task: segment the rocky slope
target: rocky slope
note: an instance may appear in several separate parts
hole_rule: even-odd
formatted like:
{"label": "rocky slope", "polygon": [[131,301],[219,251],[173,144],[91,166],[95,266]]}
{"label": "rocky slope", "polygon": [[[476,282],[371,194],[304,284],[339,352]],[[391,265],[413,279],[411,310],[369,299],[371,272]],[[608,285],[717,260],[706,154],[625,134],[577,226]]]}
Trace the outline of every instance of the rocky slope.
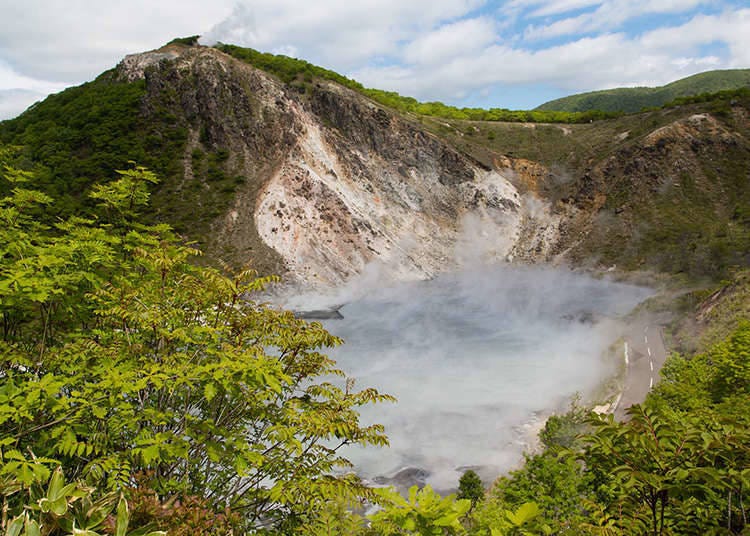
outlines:
{"label": "rocky slope", "polygon": [[147,219],[167,222],[206,251],[208,261],[244,265],[314,286],[332,286],[371,269],[396,278],[426,278],[464,263],[499,259],[661,271],[717,279],[750,262],[750,95],[738,96],[584,124],[555,125],[444,120],[395,112],[338,83],[334,72],[325,80],[293,63],[267,55],[265,61],[280,61],[284,81],[216,49],[173,43],[155,51],[132,55],[93,82],[48,98],[16,119],[0,123],[0,142],[26,147],[25,157],[44,166],[39,187],[57,199],[63,217],[75,213],[91,184],[134,160],[153,169],[161,178]]}
{"label": "rocky slope", "polygon": [[[545,250],[547,260],[563,257],[571,263],[603,269],[642,270],[685,274],[694,279],[718,279],[730,277],[735,268],[750,264],[750,93],[579,125],[506,124],[454,121],[442,125],[430,120],[425,125],[477,160],[505,170],[521,191],[531,191],[548,202],[553,214],[563,221],[555,227],[554,246]],[[545,254],[532,252],[531,260],[544,260]]]}
{"label": "rocky slope", "polygon": [[[261,267],[292,274],[297,280],[315,286],[335,285],[359,273],[373,262],[394,278],[424,278],[463,262],[484,258],[506,259],[519,249],[541,251],[553,242],[555,222],[540,200],[521,196],[515,186],[497,170],[481,165],[409,121],[332,82],[319,81],[301,89],[283,83],[265,73],[211,48],[170,46],[159,51],[129,56],[117,67],[115,77],[128,83],[144,78],[146,86],[145,107],[148,114],[150,102],[163,102],[165,93],[173,93],[189,128],[183,161],[183,182],[173,194],[184,196],[194,178],[192,156],[201,151],[226,150],[228,171],[245,179],[212,227],[213,250],[234,251],[235,260],[261,262]],[[542,234],[530,220],[549,220]]]}
{"label": "rocky slope", "polygon": [[717,275],[731,266],[746,266],[750,261],[750,230],[747,217],[750,204],[750,168],[750,140],[747,136],[748,124],[747,109],[738,105],[732,107],[723,119],[709,113],[696,113],[674,120],[623,146],[593,166],[572,189],[567,201],[585,209],[569,223],[569,228],[586,239],[572,244],[571,259],[583,260],[593,251],[598,252],[600,262],[618,264],[631,268],[646,268],[704,276]]}

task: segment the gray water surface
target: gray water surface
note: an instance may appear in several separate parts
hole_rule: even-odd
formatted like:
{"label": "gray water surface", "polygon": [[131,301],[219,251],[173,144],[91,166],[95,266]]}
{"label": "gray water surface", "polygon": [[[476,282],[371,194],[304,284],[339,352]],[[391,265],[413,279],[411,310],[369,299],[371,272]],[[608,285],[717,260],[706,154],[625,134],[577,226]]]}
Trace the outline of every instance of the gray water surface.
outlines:
{"label": "gray water surface", "polygon": [[615,371],[615,364],[603,356],[618,334],[618,320],[652,292],[647,289],[600,280],[562,269],[494,267],[441,276],[431,281],[408,283],[373,289],[341,309],[344,319],[324,322],[328,330],[346,340],[344,345],[330,352],[340,367],[356,379],[359,387],[373,386],[398,398],[398,403],[373,406],[362,411],[362,423],[383,423],[391,442],[390,449],[351,447],[345,454],[354,462],[358,472],[369,480],[407,467],[423,469],[429,474],[427,482],[440,489],[455,487],[463,466],[479,466],[489,479],[517,465],[524,447],[523,428],[545,410],[564,407],[575,392],[590,393]]}

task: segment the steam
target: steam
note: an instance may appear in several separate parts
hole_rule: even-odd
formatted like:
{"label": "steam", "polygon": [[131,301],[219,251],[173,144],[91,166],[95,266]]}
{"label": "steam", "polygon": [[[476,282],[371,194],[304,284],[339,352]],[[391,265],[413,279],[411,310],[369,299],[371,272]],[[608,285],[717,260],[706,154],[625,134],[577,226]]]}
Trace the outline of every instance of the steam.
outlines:
{"label": "steam", "polygon": [[227,43],[234,43],[248,45],[253,44],[260,40],[260,34],[255,16],[249,6],[238,2],[234,7],[231,14],[222,21],[214,26],[200,38],[200,43],[211,47],[220,41]]}
{"label": "steam", "polygon": [[362,415],[363,423],[383,423],[391,441],[390,449],[352,448],[346,453],[363,476],[369,478],[391,474],[404,467],[418,467],[431,473],[427,481],[442,490],[455,486],[462,466],[480,466],[489,478],[516,466],[524,447],[519,429],[541,411],[564,406],[575,392],[591,393],[615,368],[602,357],[617,335],[618,319],[650,294],[646,289],[599,280],[565,270],[542,268],[512,268],[507,266],[469,270],[428,281],[374,288],[373,273],[362,279],[370,284],[369,294],[341,308],[345,320],[327,322],[327,328],[347,343],[331,352],[340,367],[356,378],[360,386],[373,386],[398,398],[398,404],[367,407]]}
{"label": "steam", "polygon": [[480,214],[476,212],[470,212],[464,215],[459,224],[459,231],[455,246],[454,256],[458,266],[475,266],[485,264],[491,264],[506,260],[517,239],[518,233],[517,229],[518,219],[513,215],[509,216],[502,212],[498,212],[492,215]]}

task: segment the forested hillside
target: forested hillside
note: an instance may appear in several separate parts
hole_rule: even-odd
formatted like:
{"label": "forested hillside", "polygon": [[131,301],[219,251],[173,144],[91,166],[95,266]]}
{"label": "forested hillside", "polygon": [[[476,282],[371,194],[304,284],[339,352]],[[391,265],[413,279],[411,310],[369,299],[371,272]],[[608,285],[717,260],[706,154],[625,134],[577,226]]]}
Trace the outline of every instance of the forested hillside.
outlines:
{"label": "forested hillside", "polygon": [[[143,216],[150,221],[168,221],[180,232],[189,234],[195,240],[202,241],[209,230],[210,224],[218,215],[217,208],[226,205],[242,179],[229,174],[226,164],[228,156],[226,149],[209,144],[205,150],[197,150],[189,155],[196,162],[192,167],[197,180],[190,183],[191,191],[187,194],[180,191],[190,122],[182,108],[176,104],[179,97],[174,88],[148,95],[144,80],[128,81],[117,79],[114,70],[101,75],[96,80],[51,96],[34,106],[16,119],[0,123],[0,142],[23,148],[24,156],[37,166],[37,186],[57,200],[49,216],[67,217],[93,205],[85,196],[94,183],[106,181],[114,177],[113,170],[126,167],[129,161],[135,161],[158,173],[163,179],[156,189],[153,203]],[[188,211],[198,195],[204,210]]]}
{"label": "forested hillside", "polygon": [[750,68],[739,70],[720,70],[701,73],[658,87],[618,88],[577,94],[547,102],[537,107],[535,111],[554,111],[574,113],[590,112],[596,110],[612,113],[621,112],[630,113],[661,106],[680,98],[750,87]]}
{"label": "forested hillside", "polygon": [[303,91],[309,89],[314,79],[330,80],[364,95],[385,106],[403,113],[462,120],[517,122],[582,123],[610,117],[616,117],[619,113],[606,113],[596,110],[570,113],[565,111],[551,110],[513,110],[497,108],[488,109],[476,108],[459,108],[439,102],[421,102],[412,97],[406,97],[394,92],[371,88],[366,88],[361,84],[332,71],[316,66],[305,61],[285,56],[259,52],[253,49],[224,44],[217,44],[218,49],[238,59],[277,76],[286,83],[291,84]]}

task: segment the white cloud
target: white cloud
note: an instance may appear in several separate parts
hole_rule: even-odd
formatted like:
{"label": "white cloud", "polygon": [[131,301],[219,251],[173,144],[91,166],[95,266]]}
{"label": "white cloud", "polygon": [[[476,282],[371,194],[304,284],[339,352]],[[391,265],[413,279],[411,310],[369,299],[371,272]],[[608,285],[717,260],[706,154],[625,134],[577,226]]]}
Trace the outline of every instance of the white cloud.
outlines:
{"label": "white cloud", "polygon": [[707,57],[701,57],[697,58],[693,57],[680,57],[672,59],[671,63],[679,69],[683,71],[697,68],[701,70],[704,69],[709,69],[721,67],[721,59],[715,56],[709,56]]}
{"label": "white cloud", "polygon": [[65,84],[35,79],[18,73],[0,58],[0,120],[16,116],[30,105],[51,93],[64,90]]}
{"label": "white cloud", "polygon": [[[119,2],[86,0],[0,0],[0,89],[23,89],[39,93],[59,90],[62,84],[78,84],[115,65],[124,54],[155,48],[173,37],[204,33],[207,40],[218,40],[299,57],[354,77],[370,86],[394,90],[428,100],[455,100],[468,93],[479,94],[499,85],[539,84],[574,91],[626,85],[660,84],[710,68],[750,67],[750,10],[736,7],[719,14],[707,14],[703,0],[512,0],[500,3],[483,0],[271,0],[176,0]],[[651,15],[671,21],[671,25],[639,35],[625,32],[625,23]],[[670,16],[697,13],[689,21]],[[555,46],[546,46],[544,39],[556,37]],[[703,47],[718,43],[708,54]],[[736,0],[721,0],[730,6]]]}
{"label": "white cloud", "polygon": [[32,78],[69,83],[80,83],[113,66],[127,53],[137,52],[157,47],[174,37],[197,34],[205,31],[229,13],[234,0],[217,0],[210,2],[195,0],[163,0],[156,2],[145,0],[132,0],[125,2],[97,0],[0,0],[0,57],[12,66],[16,72]]}
{"label": "white cloud", "polygon": [[572,17],[556,21],[550,24],[539,26],[531,25],[527,27],[524,33],[524,38],[528,40],[545,39],[568,35],[572,35],[583,31],[590,22],[590,15],[583,15],[576,17]]}
{"label": "white cloud", "polygon": [[[481,91],[489,86],[534,84],[540,81],[570,91],[580,91],[622,86],[660,85],[711,68],[750,67],[750,10],[740,10],[716,16],[697,16],[681,26],[649,32],[641,37],[632,37],[620,32],[582,38],[557,46],[536,50],[500,45],[487,46],[481,52],[453,58],[437,66],[415,63],[405,67],[384,69],[368,68],[357,71],[354,76],[366,84],[396,90],[422,98],[437,98],[453,100],[466,91]],[[723,59],[713,55],[700,56],[698,47],[719,40],[727,44],[732,57]]]}
{"label": "white cloud", "polygon": [[[604,2],[595,2],[598,6],[596,10],[573,17],[566,18],[552,22],[546,25],[530,25],[524,33],[526,39],[546,39],[579,33],[587,33],[599,31],[610,31],[616,29],[629,20],[655,14],[670,14],[686,12],[705,2],[705,0],[612,0]],[[547,14],[548,8],[555,9],[559,2],[553,1],[531,14],[532,18]]]}
{"label": "white cloud", "polygon": [[484,4],[486,0],[360,0],[355,2],[348,0],[320,0],[313,2],[294,0],[253,0],[238,3],[230,16],[212,28],[205,36],[206,42],[217,41],[230,42],[263,50],[292,46],[304,52],[305,58],[339,69],[348,69],[374,58],[398,54],[403,43],[411,41],[432,30],[441,23],[465,16]]}
{"label": "white cloud", "polygon": [[42,93],[29,90],[6,90],[0,89],[0,120],[12,118],[18,115],[31,105],[47,96],[47,93]]}
{"label": "white cloud", "polygon": [[601,0],[551,0],[544,2],[540,2],[542,5],[535,10],[529,15],[532,17],[539,17],[562,14],[575,10],[602,4]]}
{"label": "white cloud", "polygon": [[468,19],[445,25],[433,31],[420,36],[408,44],[405,48],[402,57],[407,63],[433,64],[447,61],[454,57],[474,53],[491,44],[497,39],[494,22],[490,18],[480,17],[481,18]]}
{"label": "white cloud", "polygon": [[747,66],[750,60],[750,9],[743,9],[710,16],[699,15],[682,25],[673,27],[654,30],[644,35],[639,41],[645,48],[666,50],[682,48],[690,49],[702,45],[718,42],[723,42],[729,47],[733,62],[739,63]]}
{"label": "white cloud", "polygon": [[64,84],[35,79],[18,73],[0,58],[0,90],[28,90],[40,93],[47,93],[64,89]]}

